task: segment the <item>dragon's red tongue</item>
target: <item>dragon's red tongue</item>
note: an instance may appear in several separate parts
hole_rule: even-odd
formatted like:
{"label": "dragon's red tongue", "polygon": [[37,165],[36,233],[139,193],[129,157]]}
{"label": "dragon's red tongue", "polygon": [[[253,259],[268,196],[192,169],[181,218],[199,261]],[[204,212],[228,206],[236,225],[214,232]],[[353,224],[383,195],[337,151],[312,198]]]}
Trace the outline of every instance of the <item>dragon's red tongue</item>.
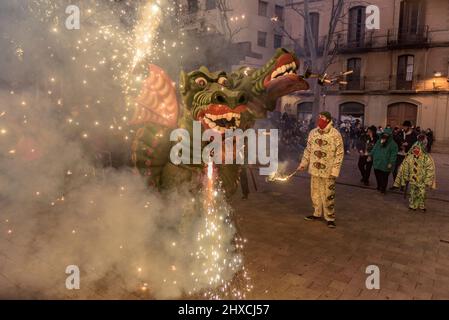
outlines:
{"label": "dragon's red tongue", "polygon": [[286,75],[279,78],[274,79],[269,82],[267,88],[268,97],[273,100],[291,93],[298,91],[309,90],[309,85],[305,80],[299,76],[295,74],[289,74],[291,75]]}
{"label": "dragon's red tongue", "polygon": [[208,107],[206,111],[202,112],[214,115],[220,115],[228,113],[241,113],[246,111],[247,110],[247,106],[243,105],[241,105],[233,109],[226,105],[217,104],[213,104]]}

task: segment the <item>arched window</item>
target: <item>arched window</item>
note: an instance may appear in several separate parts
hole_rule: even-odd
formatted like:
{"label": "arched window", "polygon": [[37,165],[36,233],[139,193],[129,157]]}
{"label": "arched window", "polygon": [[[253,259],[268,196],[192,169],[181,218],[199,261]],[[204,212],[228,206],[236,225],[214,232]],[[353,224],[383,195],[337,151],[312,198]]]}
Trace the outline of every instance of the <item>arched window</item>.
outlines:
{"label": "arched window", "polygon": [[348,32],[348,47],[363,47],[365,40],[365,34],[366,12],[366,8],[362,6],[352,7],[349,11]]}
{"label": "arched window", "polygon": [[351,122],[351,124],[355,124],[357,122],[362,123],[360,124],[364,125],[365,117],[365,107],[363,104],[355,102],[348,102],[340,105],[340,121],[343,122],[347,120]]}

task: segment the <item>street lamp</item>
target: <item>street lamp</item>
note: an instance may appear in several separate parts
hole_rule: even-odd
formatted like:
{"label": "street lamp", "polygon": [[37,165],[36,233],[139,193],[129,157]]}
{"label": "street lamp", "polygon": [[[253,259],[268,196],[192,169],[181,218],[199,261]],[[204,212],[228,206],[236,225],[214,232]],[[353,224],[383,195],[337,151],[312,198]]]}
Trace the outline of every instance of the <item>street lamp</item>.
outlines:
{"label": "street lamp", "polygon": [[437,86],[436,82],[436,78],[441,78],[443,75],[444,74],[440,71],[434,71],[433,88],[434,90],[442,88],[440,87],[442,86]]}

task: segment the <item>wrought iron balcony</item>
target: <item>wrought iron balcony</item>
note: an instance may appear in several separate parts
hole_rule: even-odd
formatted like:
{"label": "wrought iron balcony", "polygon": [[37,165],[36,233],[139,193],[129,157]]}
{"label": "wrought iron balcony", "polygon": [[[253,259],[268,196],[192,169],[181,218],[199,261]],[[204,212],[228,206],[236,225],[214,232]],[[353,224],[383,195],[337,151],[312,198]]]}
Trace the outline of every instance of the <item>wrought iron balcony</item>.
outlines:
{"label": "wrought iron balcony", "polygon": [[375,76],[348,78],[346,85],[338,84],[337,83],[326,88],[333,92],[338,92],[342,94],[361,94],[369,92],[378,93],[389,93],[414,94],[417,92],[428,92],[432,91],[449,92],[449,81],[444,77],[436,79],[430,76],[426,77],[416,73],[411,79],[408,79],[402,75]]}
{"label": "wrought iron balcony", "polygon": [[428,45],[430,42],[429,32],[429,28],[428,24],[423,26],[414,26],[407,28],[389,29],[387,39],[388,46],[397,47],[419,47]]}
{"label": "wrought iron balcony", "polygon": [[386,47],[386,39],[385,35],[382,36],[378,34],[373,30],[372,31],[368,31],[363,34],[361,34],[359,38],[355,39],[350,39],[347,32],[342,32],[338,34],[337,39],[337,47],[339,53],[351,53],[368,51],[374,48]]}
{"label": "wrought iron balcony", "polygon": [[347,78],[346,82],[348,83],[346,84],[340,84],[339,90],[344,91],[364,91],[365,89],[365,77],[357,76],[352,76]]}

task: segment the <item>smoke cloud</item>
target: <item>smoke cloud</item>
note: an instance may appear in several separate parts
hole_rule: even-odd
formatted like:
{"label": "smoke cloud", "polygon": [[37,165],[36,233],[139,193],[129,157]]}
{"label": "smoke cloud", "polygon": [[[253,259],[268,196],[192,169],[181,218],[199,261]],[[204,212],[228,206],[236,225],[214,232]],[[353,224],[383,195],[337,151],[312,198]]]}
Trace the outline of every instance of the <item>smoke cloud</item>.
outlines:
{"label": "smoke cloud", "polygon": [[[127,126],[132,108],[126,98],[133,90],[133,76],[128,69],[136,53],[134,29],[139,22],[139,13],[146,1],[73,1],[16,0],[0,2],[0,46],[2,53],[0,60],[0,298],[117,298],[130,297],[175,298],[212,289],[231,280],[241,268],[241,259],[231,243],[236,232],[229,218],[232,212],[220,194],[215,195],[216,212],[222,219],[220,239],[208,233],[208,222],[204,208],[205,197],[193,195],[186,189],[163,195],[148,189],[142,178],[126,165],[134,129]],[[81,30],[65,30],[65,7],[71,4],[78,4],[82,12]],[[81,290],[75,292],[65,289],[67,265],[78,265],[81,271]],[[221,257],[214,260],[208,250]]]}

